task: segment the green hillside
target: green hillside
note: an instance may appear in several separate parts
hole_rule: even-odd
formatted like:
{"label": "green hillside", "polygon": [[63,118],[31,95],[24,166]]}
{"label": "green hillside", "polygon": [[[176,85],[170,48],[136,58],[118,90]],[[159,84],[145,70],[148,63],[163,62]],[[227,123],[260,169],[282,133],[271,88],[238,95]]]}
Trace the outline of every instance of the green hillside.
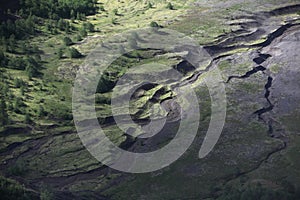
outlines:
{"label": "green hillside", "polygon": [[[0,97],[0,199],[160,199],[250,199],[300,199],[299,139],[299,73],[298,58],[300,38],[300,3],[295,0],[232,1],[180,0],[118,0],[114,1],[96,0],[26,0],[12,1],[0,0]],[[94,158],[82,143],[75,127],[72,110],[72,96],[74,82],[77,72],[91,59],[90,54],[94,49],[104,49],[107,40],[122,47],[119,51],[125,51],[127,45],[140,47],[140,49],[125,53],[117,59],[106,69],[98,83],[96,94],[87,95],[86,99],[95,101],[97,118],[107,137],[121,148],[130,151],[151,151],[169,143],[174,135],[160,136],[154,139],[137,140],[144,133],[134,129],[134,136],[126,135],[117,125],[110,105],[114,90],[120,96],[125,95],[131,84],[124,83],[121,88],[116,88],[117,81],[132,69],[134,77],[139,77],[139,73],[148,73],[152,70],[157,70],[161,76],[160,80],[166,84],[151,84],[140,88],[130,100],[131,119],[141,126],[146,126],[151,119],[153,110],[159,116],[168,116],[171,122],[166,128],[168,133],[176,132],[178,108],[172,104],[177,94],[172,89],[190,85],[200,102],[183,102],[187,105],[199,104],[201,111],[197,135],[192,145],[176,162],[157,171],[143,174],[124,173],[107,167]],[[216,68],[220,70],[227,95],[227,115],[222,135],[211,153],[201,160],[197,157],[210,122],[212,95],[203,81],[209,72]],[[128,40],[114,35],[147,28],[159,34],[167,34],[167,28],[193,38],[210,56],[209,63],[195,68],[181,56],[189,53],[188,44],[181,44],[179,52],[163,49],[149,48],[144,40],[148,33],[136,31]],[[183,74],[181,79],[170,80],[168,75],[172,68]],[[170,110],[163,111],[159,108],[164,102]],[[160,41],[163,45],[169,41]]]}

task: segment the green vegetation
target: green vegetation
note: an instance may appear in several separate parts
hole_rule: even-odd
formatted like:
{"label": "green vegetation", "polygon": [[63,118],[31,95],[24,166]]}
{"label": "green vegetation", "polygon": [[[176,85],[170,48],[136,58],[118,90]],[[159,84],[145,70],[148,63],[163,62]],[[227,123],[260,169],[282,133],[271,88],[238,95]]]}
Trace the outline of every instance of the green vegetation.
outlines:
{"label": "green vegetation", "polygon": [[82,54],[76,49],[72,47],[70,49],[69,47],[68,53],[70,58],[78,58],[82,57]]}
{"label": "green vegetation", "polygon": [[[72,45],[73,44],[72,40],[68,37],[64,37],[64,39],[63,40],[65,45],[68,46]],[[60,55],[60,57],[61,57],[61,56]]]}
{"label": "green vegetation", "polygon": [[153,20],[150,24],[150,26],[156,28],[160,27],[158,23],[154,21]]}
{"label": "green vegetation", "polygon": [[174,5],[173,7],[172,3],[169,2],[167,5],[167,8],[171,10],[174,10]]}
{"label": "green vegetation", "polygon": [[260,200],[280,200],[299,199],[300,197],[300,192],[295,192],[295,191],[291,193],[286,190],[280,189],[276,190],[261,186],[263,185],[259,183],[257,184],[248,185],[242,186],[237,186],[229,187],[225,188],[225,192],[219,197],[218,196],[217,200],[251,200],[255,199]]}
{"label": "green vegetation", "polygon": [[153,8],[153,4],[150,2],[148,2],[147,7],[149,9]]}
{"label": "green vegetation", "polygon": [[50,188],[44,185],[42,185],[40,191],[41,189],[40,198],[42,200],[51,200],[55,197],[54,196],[53,192],[49,189]]}
{"label": "green vegetation", "polygon": [[13,52],[15,43],[15,39],[23,39],[29,35],[35,34],[36,33],[36,29],[37,17],[31,15],[26,18],[27,19],[23,19],[17,20],[15,23],[10,20],[2,22],[0,26],[0,38],[1,36],[0,44],[4,46],[5,49],[11,51],[9,52]]}
{"label": "green vegetation", "polygon": [[[1,123],[3,126],[2,130],[10,129],[9,125],[18,123],[23,124],[30,124],[36,127],[41,127],[45,124],[67,124],[71,123],[72,117],[70,107],[70,101],[71,81],[61,77],[63,73],[69,75],[68,72],[60,72],[59,69],[65,69],[64,65],[74,67],[82,62],[83,55],[87,53],[85,46],[90,50],[90,44],[88,39],[87,44],[77,45],[79,43],[90,34],[96,34],[107,22],[103,16],[109,13],[114,13],[113,22],[116,27],[132,25],[131,18],[128,22],[124,20],[128,18],[129,14],[137,15],[133,12],[127,12],[121,7],[115,5],[117,4],[100,4],[95,1],[67,1],[50,2],[43,0],[35,2],[27,0],[20,2],[18,9],[8,12],[19,16],[22,18],[15,20],[2,21],[0,28],[0,39],[1,95]],[[114,85],[117,78],[114,73],[120,70],[117,66],[113,71],[107,72],[102,78],[99,83],[99,92],[104,93],[111,90]],[[162,13],[166,10],[164,3],[148,2],[147,7],[152,11],[146,15],[152,15],[156,21],[158,18],[150,13]],[[93,21],[89,15],[102,15],[101,17],[97,17],[97,21]],[[132,46],[137,46],[138,37],[131,40]],[[152,21],[146,20],[141,22],[146,26]],[[135,52],[133,55],[133,60],[140,56]],[[136,9],[145,9],[144,4]],[[32,137],[30,134],[25,137]],[[125,65],[120,62],[120,66]],[[121,69],[120,76],[123,72]]]}
{"label": "green vegetation", "polygon": [[117,19],[116,18],[112,18],[111,23],[115,25],[117,24]]}
{"label": "green vegetation", "polygon": [[38,196],[32,192],[27,191],[24,187],[15,181],[9,179],[3,178],[5,177],[0,176],[0,193],[1,199],[7,199],[26,200],[31,200],[38,199]]}
{"label": "green vegetation", "polygon": [[7,109],[6,104],[3,98],[4,97],[1,97],[0,104],[0,125],[3,126],[7,125],[9,120],[8,117]]}
{"label": "green vegetation", "polygon": [[46,18],[54,19],[63,18],[67,18],[69,19],[73,17],[74,18],[76,12],[77,19],[81,19],[81,15],[88,15],[95,14],[97,10],[97,6],[96,5],[97,1],[93,0],[66,0],[54,1],[40,0],[36,1],[32,0],[22,0],[20,6],[21,8],[19,12],[25,15],[33,14],[39,17]]}
{"label": "green vegetation", "polygon": [[[299,143],[297,139],[293,140],[293,147],[286,152],[288,161],[278,161],[277,157],[267,160],[275,166],[279,163],[281,169],[291,166],[288,170],[296,172],[283,185],[280,179],[275,179],[272,175],[279,167],[268,172],[269,166],[258,166],[263,159],[283,145],[278,138],[270,138],[267,134],[267,127],[260,122],[243,124],[240,119],[235,118],[239,112],[251,110],[258,106],[256,102],[249,101],[250,109],[238,101],[242,96],[236,98],[229,95],[228,126],[216,150],[207,159],[199,160],[197,156],[199,146],[192,148],[177,162],[161,171],[143,175],[123,175],[105,168],[86,151],[76,133],[71,110],[72,85],[77,70],[91,50],[107,38],[127,30],[148,27],[158,28],[165,27],[177,30],[195,38],[201,44],[212,44],[223,34],[234,32],[236,27],[232,27],[222,21],[222,13],[233,13],[244,6],[231,6],[228,12],[225,8],[209,15],[210,8],[203,6],[194,6],[194,1],[142,1],[126,0],[122,1],[66,0],[51,1],[41,0],[21,0],[20,8],[9,13],[21,17],[14,20],[4,20],[0,25],[0,138],[1,164],[3,175],[20,180],[36,190],[30,192],[23,186],[14,181],[0,178],[0,197],[6,199],[55,199],[57,195],[69,195],[69,192],[81,199],[93,199],[101,191],[113,199],[142,199],[181,199],[185,198],[198,199],[212,197],[219,200],[224,199],[295,199],[299,198],[296,179],[298,162]],[[107,68],[98,83],[97,94],[89,98],[95,98],[97,116],[101,125],[105,124],[104,131],[113,142],[118,145],[124,144],[128,139],[118,127],[112,123],[111,98],[112,90],[121,76],[130,68],[154,62],[164,64],[159,69],[163,74],[167,72],[165,66],[174,67],[180,62],[179,56],[151,49],[145,49],[126,53]],[[149,90],[141,89],[133,97],[130,110],[133,119],[149,119],[152,107],[159,113],[160,102],[176,95],[168,88],[158,85]],[[202,141],[205,127],[210,117],[210,101],[207,88],[201,87],[196,84],[197,95],[201,96],[201,126],[197,140]],[[225,58],[218,64],[225,78],[232,73],[242,74],[253,66],[248,63],[234,65]],[[244,82],[228,88],[230,94],[235,90],[248,92],[257,96],[263,94],[264,84]],[[297,133],[299,117],[287,116],[281,119],[292,133]],[[128,43],[131,48],[143,47],[144,42],[138,34],[133,33],[128,39]],[[255,176],[262,176],[273,184],[255,185]],[[243,173],[247,173],[250,177],[236,184],[232,180]],[[239,54],[250,50],[247,48],[225,52],[232,54]],[[124,53],[129,48],[119,45],[119,53]],[[270,71],[279,73],[279,66],[272,66]],[[117,38],[113,43],[119,44],[123,38]],[[141,72],[147,73],[149,69],[143,68]],[[288,175],[283,171],[279,171],[283,176]],[[135,130],[134,134],[138,135],[142,133]],[[41,185],[41,179],[47,183]],[[49,176],[51,180],[47,185]]]}

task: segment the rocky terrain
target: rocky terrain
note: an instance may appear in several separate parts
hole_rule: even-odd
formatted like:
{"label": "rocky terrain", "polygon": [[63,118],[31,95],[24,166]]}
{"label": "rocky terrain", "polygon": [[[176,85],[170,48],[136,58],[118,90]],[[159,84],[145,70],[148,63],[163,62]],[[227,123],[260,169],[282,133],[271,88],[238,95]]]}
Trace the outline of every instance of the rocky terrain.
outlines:
{"label": "rocky terrain", "polygon": [[[165,112],[159,110],[158,116],[167,116],[167,124],[159,134],[149,139],[137,138],[144,133],[134,129],[124,134],[117,125],[110,109],[110,102],[103,101],[111,97],[111,91],[98,94],[100,100],[96,108],[98,120],[107,136],[123,149],[134,152],[145,152],[154,150],[170,141],[174,136],[174,129],[178,128],[180,110],[174,100],[177,96],[173,89],[191,85],[200,100],[199,104],[201,111],[200,125],[197,136],[189,150],[178,160],[171,165],[158,171],[144,174],[132,174],[119,172],[99,163],[84,147],[73,125],[63,126],[56,124],[46,124],[35,127],[29,126],[20,130],[16,127],[2,132],[1,137],[6,142],[0,153],[0,171],[3,176],[12,178],[20,183],[30,192],[39,196],[42,184],[54,199],[248,199],[300,199],[299,143],[300,97],[300,57],[300,2],[294,1],[221,1],[187,1],[173,19],[169,19],[163,26],[183,33],[198,41],[209,55],[209,62],[197,67],[187,61],[186,56],[177,56],[195,50],[190,46],[181,46],[180,51],[165,49],[149,49],[145,43],[137,41],[137,45],[146,45],[135,53],[126,54],[112,64],[119,65],[125,62],[128,69],[135,65],[144,66],[154,61],[170,68],[159,67],[162,82],[168,84],[151,84],[138,88],[131,98],[131,119],[142,127],[147,126],[151,117],[150,107],[163,105]],[[225,86],[227,99],[227,114],[223,131],[219,140],[214,149],[205,158],[199,159],[198,154],[209,125],[211,112],[209,92],[202,79],[213,69],[219,69]],[[85,54],[107,34],[90,36],[82,42],[75,44]],[[57,69],[58,76],[74,77],[72,66],[65,63]],[[165,78],[171,68],[184,73],[184,78],[172,80]],[[19,142],[6,136],[21,132],[29,136]],[[114,90],[120,90],[119,95],[124,95],[121,90],[137,83],[133,82],[117,86]],[[122,32],[126,28],[120,25],[115,29],[109,28],[104,31],[115,33]],[[137,77],[139,73],[147,71],[146,67],[140,70],[134,71],[132,76]],[[121,77],[112,67],[110,73],[117,73]]]}

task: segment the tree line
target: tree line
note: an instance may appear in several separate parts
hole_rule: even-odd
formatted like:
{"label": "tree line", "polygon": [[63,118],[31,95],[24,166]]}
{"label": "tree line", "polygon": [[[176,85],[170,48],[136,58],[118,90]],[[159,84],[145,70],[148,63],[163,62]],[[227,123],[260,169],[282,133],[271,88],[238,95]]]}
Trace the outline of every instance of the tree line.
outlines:
{"label": "tree line", "polygon": [[60,18],[67,18],[69,19],[74,18],[83,14],[84,15],[91,15],[96,13],[97,9],[97,0],[51,0],[53,1],[45,0],[21,0],[20,2],[20,6],[21,8],[19,12],[20,15],[29,15],[31,14],[40,17],[50,19],[54,19],[58,20]]}

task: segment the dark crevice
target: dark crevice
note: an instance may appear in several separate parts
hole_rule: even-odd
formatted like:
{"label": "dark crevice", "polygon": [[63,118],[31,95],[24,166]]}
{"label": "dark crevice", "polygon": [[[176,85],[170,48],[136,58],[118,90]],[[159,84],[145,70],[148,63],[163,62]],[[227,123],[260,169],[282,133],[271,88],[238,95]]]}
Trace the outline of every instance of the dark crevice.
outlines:
{"label": "dark crevice", "polygon": [[271,152],[263,159],[253,168],[249,170],[239,173],[234,175],[234,177],[228,177],[226,181],[228,182],[232,180],[236,179],[242,176],[252,172],[260,168],[262,164],[266,163],[270,158],[270,157],[276,153],[277,153],[285,149],[286,148],[286,144],[284,141],[280,147],[278,147]]}
{"label": "dark crevice", "polygon": [[267,101],[269,105],[268,107],[265,107],[258,110],[253,113],[256,115],[258,115],[259,119],[262,119],[263,121],[262,115],[265,113],[269,112],[273,110],[274,106],[270,100],[269,98],[270,94],[270,89],[272,86],[273,79],[270,75],[268,78],[268,80],[265,86],[265,94],[264,96]]}
{"label": "dark crevice", "polygon": [[300,11],[300,4],[294,4],[296,5],[292,5],[288,6],[275,9],[268,13],[271,14],[272,16],[285,15],[295,13]]}
{"label": "dark crevice", "polygon": [[243,48],[247,48],[250,46],[246,45],[238,45],[226,46],[225,47],[223,43],[215,45],[213,45],[204,47],[205,50],[211,55],[217,55],[231,51]]}
{"label": "dark crevice", "polygon": [[231,51],[240,49],[245,48],[260,48],[265,47],[269,45],[277,38],[281,36],[290,28],[294,26],[299,25],[299,23],[294,23],[296,24],[290,23],[286,23],[288,24],[283,25],[273,32],[268,35],[266,40],[263,42],[256,44],[251,45],[241,44],[229,45],[235,42],[250,42],[262,37],[261,36],[265,33],[263,30],[256,31],[255,33],[251,34],[250,33],[251,37],[242,36],[238,36],[233,38],[226,39],[226,40],[217,44],[209,45],[204,47],[205,50],[211,55],[217,55]]}
{"label": "dark crevice", "polygon": [[227,81],[226,83],[229,83],[231,79],[243,79],[248,78],[252,75],[256,73],[261,71],[265,71],[266,69],[266,68],[262,66],[259,66],[252,69],[252,70],[245,73],[245,74],[241,76],[237,76],[233,75],[235,76],[230,76]]}
{"label": "dark crevice", "polygon": [[[238,34],[240,35],[234,34],[230,34],[229,37],[227,36],[229,35],[225,36],[228,37],[229,38],[225,38],[226,37],[219,39],[218,43],[219,42],[223,46],[227,46],[229,45],[243,43],[247,42],[254,41],[260,38],[260,36],[266,33],[265,30],[261,29],[260,28],[253,32],[249,30],[247,32],[247,27],[244,26],[246,25],[242,25],[241,28],[246,29],[245,32],[247,34]],[[230,37],[230,35],[232,35],[232,37]]]}
{"label": "dark crevice", "polygon": [[[232,25],[239,25],[242,29],[225,34],[219,36],[216,41],[211,44],[206,46],[205,49],[212,55],[220,54],[229,51],[242,48],[248,48],[265,47],[272,43],[272,41],[283,34],[287,30],[293,26],[300,24],[296,23],[292,20],[288,21],[272,33],[270,33],[265,41],[258,44],[248,45],[244,45],[240,43],[245,43],[249,42],[254,41],[260,38],[265,34],[265,30],[262,29],[263,24],[267,23],[266,20],[267,19],[274,16],[291,13],[295,13],[300,10],[300,5],[295,5],[293,6],[289,6],[282,8],[277,9],[269,12],[256,13],[256,16],[247,16],[235,17],[228,20],[243,19],[248,19],[255,20],[248,22],[232,23]],[[250,31],[254,28],[257,28],[256,32]]]}
{"label": "dark crevice", "polygon": [[[271,92],[270,89],[272,86],[273,81],[273,77],[269,75],[266,83],[264,87],[265,91],[264,97],[268,104],[267,106],[254,112],[254,114],[258,115],[259,119],[263,121],[268,128],[267,134],[271,137],[275,137],[281,140],[282,144],[277,147],[270,152],[263,159],[259,161],[259,163],[252,168],[243,172],[235,174],[231,176],[225,178],[226,182],[228,182],[239,178],[240,177],[259,169],[262,165],[268,161],[273,155],[278,153],[286,149],[287,145],[287,140],[281,133],[279,137],[275,136],[277,131],[284,131],[284,129],[276,129],[275,126],[274,121],[271,117],[267,117],[263,119],[262,115],[273,110],[274,106],[270,99]],[[248,47],[261,48],[268,46],[277,38],[281,36],[290,28],[300,24],[290,24],[294,22],[291,22],[287,24],[282,26],[278,29],[272,33],[270,33],[265,41],[259,44],[251,45]],[[252,60],[259,66],[248,72],[242,76],[233,76],[229,77],[228,82],[233,78],[246,78],[250,76],[258,71],[265,71],[267,68],[260,65],[265,62],[271,55],[265,54],[259,54],[259,57]],[[261,16],[270,17],[278,15],[284,15],[290,13],[295,13],[300,10],[300,3],[299,5],[289,6],[282,8],[276,9],[270,12],[263,12]],[[236,41],[233,39],[226,40],[222,43],[217,44],[219,45],[214,45],[213,48],[208,47],[211,51],[212,55],[216,55],[217,53],[221,52],[224,44],[228,41]],[[258,16],[241,16],[240,19],[247,18],[252,19],[258,21]],[[262,17],[259,22],[263,22],[264,19]],[[255,23],[251,23],[248,25],[255,25]],[[244,42],[250,40],[245,38]],[[240,46],[237,46],[236,49],[240,48]],[[217,52],[213,52],[216,48]],[[244,24],[239,24],[242,26]],[[259,25],[259,23],[256,24]]]}
{"label": "dark crevice", "polygon": [[174,68],[181,73],[185,75],[190,72],[194,71],[196,68],[189,62],[185,60],[183,60],[183,61],[176,65]]}
{"label": "dark crevice", "polygon": [[268,134],[272,137],[273,137],[274,129],[273,124],[273,120],[269,120],[268,125]]}
{"label": "dark crevice", "polygon": [[254,58],[253,61],[257,64],[259,65],[266,61],[270,56],[271,58],[271,55],[269,54],[261,54],[260,52],[259,57]]}
{"label": "dark crevice", "polygon": [[213,58],[204,70],[193,71],[195,72],[189,77],[183,81],[179,83],[175,84],[171,87],[173,89],[177,87],[181,87],[186,85],[188,84],[192,84],[196,81],[197,81],[200,76],[204,73],[209,71],[215,61],[220,60],[222,58],[223,58],[233,55],[231,54],[226,54],[218,56],[214,58]]}
{"label": "dark crevice", "polygon": [[252,45],[252,47],[265,47],[271,44],[274,40],[282,35],[290,28],[298,24],[292,24],[288,23],[288,24],[283,25],[275,31],[272,33],[268,35],[267,40],[263,42],[258,44]]}
{"label": "dark crevice", "polygon": [[[132,136],[133,135],[129,135],[136,130],[132,130],[133,131],[132,132],[127,134],[123,134],[126,136],[126,140],[122,142],[119,146],[121,149],[127,150],[131,147],[137,142],[137,138]],[[131,130],[130,130],[129,130],[126,132],[131,131]]]}
{"label": "dark crevice", "polygon": [[265,92],[265,97],[268,101],[269,102],[270,102],[269,98],[270,94],[270,90],[268,90],[272,87],[272,83],[273,79],[270,75],[268,78],[267,84],[265,86],[266,94]]}

